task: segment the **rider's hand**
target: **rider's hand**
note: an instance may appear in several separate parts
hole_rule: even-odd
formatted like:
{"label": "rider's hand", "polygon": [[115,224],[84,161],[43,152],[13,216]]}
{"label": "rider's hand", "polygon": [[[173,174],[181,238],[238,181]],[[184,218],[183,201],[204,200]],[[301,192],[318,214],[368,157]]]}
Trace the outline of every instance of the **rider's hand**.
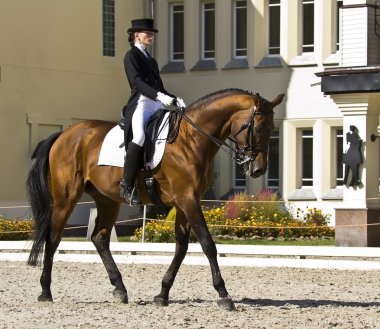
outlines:
{"label": "rider's hand", "polygon": [[183,99],[179,97],[176,97],[176,102],[178,106],[178,107],[182,108],[186,108],[186,105]]}
{"label": "rider's hand", "polygon": [[174,98],[170,96],[160,92],[158,92],[157,95],[157,100],[161,102],[164,106],[169,106],[173,104]]}

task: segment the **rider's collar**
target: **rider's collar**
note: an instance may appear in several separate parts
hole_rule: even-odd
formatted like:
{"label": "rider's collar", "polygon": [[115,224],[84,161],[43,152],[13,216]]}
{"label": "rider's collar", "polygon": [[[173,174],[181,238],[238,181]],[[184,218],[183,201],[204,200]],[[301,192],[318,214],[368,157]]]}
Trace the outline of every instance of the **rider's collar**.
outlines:
{"label": "rider's collar", "polygon": [[135,44],[135,48],[136,46],[146,57],[147,55],[146,50],[144,46],[141,44],[137,42],[135,42],[134,46]]}

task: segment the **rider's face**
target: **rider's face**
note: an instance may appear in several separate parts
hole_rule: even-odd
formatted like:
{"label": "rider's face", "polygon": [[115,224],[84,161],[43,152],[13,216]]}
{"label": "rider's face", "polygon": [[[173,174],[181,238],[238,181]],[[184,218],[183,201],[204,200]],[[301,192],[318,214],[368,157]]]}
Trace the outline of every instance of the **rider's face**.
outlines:
{"label": "rider's face", "polygon": [[154,32],[146,31],[142,31],[140,32],[136,32],[135,36],[135,40],[146,47],[150,46],[153,44],[154,40]]}

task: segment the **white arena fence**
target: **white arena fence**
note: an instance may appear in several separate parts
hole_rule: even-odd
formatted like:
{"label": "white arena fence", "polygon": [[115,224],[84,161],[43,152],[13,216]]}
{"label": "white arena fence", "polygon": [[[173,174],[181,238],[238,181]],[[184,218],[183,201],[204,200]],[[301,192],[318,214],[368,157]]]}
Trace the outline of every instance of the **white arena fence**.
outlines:
{"label": "white arena fence", "polygon": [[[217,244],[219,262],[221,266],[259,266],[266,267],[275,266],[285,267],[324,268],[366,270],[380,270],[380,248],[366,247],[300,246],[273,246],[251,245],[235,245]],[[118,242],[115,232],[110,247],[117,263],[170,264],[175,250],[175,243],[148,243],[144,241],[144,233],[141,242]],[[62,241],[59,246],[55,257],[55,261],[84,262],[102,262],[92,242]],[[0,241],[0,261],[27,261],[32,241]],[[188,255],[185,259],[184,264],[195,265],[208,265],[208,261],[204,255],[200,245],[196,243],[190,243],[188,251]],[[89,239],[96,215],[96,208],[92,208],[90,212],[89,225],[70,227],[66,229],[88,228],[87,239]],[[119,224],[136,221],[143,221],[143,231],[147,221],[156,219],[146,218],[146,207],[144,207],[143,218],[135,218],[116,222]],[[213,202],[224,203],[229,201],[204,200],[209,204]],[[380,223],[369,224],[345,225],[346,226],[380,225]],[[23,206],[24,209],[30,206]],[[257,201],[261,203],[266,201]]]}
{"label": "white arena fence", "polygon": [[[217,244],[218,258],[220,266],[280,267],[309,268],[321,268],[347,270],[380,270],[380,248],[364,247],[329,247],[295,246],[272,246],[250,245],[231,245]],[[175,243],[150,243],[128,242],[111,242],[110,248],[116,262],[122,264],[170,264],[175,250]],[[91,242],[62,241],[59,246],[54,261],[77,262],[101,262],[100,256],[98,255],[94,246]],[[19,261],[26,262],[31,248],[32,241],[0,241],[0,261]],[[190,243],[188,253],[183,264],[192,265],[209,265],[199,243]]]}

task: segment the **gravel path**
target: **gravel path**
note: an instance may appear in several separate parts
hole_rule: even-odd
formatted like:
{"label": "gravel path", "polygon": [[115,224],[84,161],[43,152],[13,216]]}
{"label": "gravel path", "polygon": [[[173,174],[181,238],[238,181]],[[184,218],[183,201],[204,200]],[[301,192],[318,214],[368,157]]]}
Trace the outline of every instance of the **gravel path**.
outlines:
{"label": "gravel path", "polygon": [[202,328],[209,329],[232,328],[266,328],[270,329],[289,328],[380,328],[380,271],[314,270],[308,269],[278,268],[226,267],[221,268],[229,292],[234,299],[237,310],[230,312],[219,309],[216,304],[217,295],[212,286],[209,266],[182,266],[171,292],[171,301],[168,307],[157,307],[150,301],[160,290],[161,280],[166,270],[167,265],[129,265],[121,264],[119,267],[129,292],[129,304],[125,305],[115,301],[112,296],[113,288],[109,282],[105,269],[101,264],[72,263],[56,262],[53,268],[53,303],[36,302],[40,291],[39,279],[42,268],[31,268],[20,262],[0,262],[0,328],[150,328]]}

